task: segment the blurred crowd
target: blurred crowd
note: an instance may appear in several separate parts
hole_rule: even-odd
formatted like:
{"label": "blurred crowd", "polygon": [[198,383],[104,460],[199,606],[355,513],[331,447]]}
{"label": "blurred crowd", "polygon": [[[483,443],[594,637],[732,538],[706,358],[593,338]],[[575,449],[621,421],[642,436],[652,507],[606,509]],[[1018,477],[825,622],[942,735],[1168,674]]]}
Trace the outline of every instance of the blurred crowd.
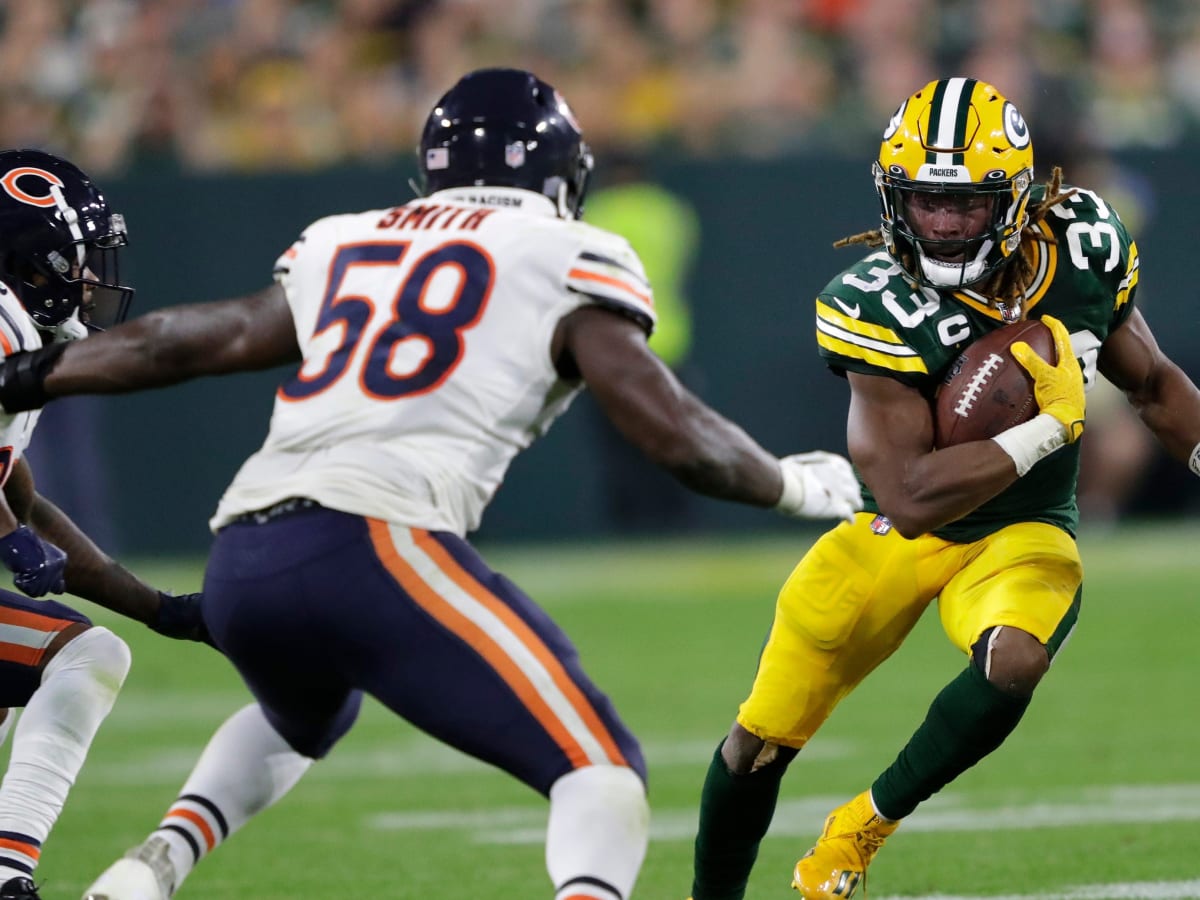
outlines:
{"label": "blurred crowd", "polygon": [[901,98],[932,77],[962,72],[994,82],[1021,106],[1045,144],[1083,144],[1102,151],[1173,145],[1200,129],[1200,4],[1189,0],[568,0],[1,0],[0,5],[0,145],[41,147],[65,154],[93,172],[298,170],[390,159],[412,151],[418,129],[433,100],[465,71],[485,64],[514,65],[534,70],[569,97],[594,146],[681,151],[690,155],[763,157],[813,151],[862,154],[862,138],[876,135]]}

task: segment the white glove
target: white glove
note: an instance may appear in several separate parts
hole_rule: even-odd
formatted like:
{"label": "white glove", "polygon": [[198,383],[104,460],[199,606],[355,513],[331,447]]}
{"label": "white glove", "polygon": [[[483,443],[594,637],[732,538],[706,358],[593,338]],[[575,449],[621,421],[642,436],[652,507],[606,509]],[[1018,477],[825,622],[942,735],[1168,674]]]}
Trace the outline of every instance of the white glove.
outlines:
{"label": "white glove", "polygon": [[855,512],[862,509],[863,505],[860,488],[849,461],[839,455],[822,451],[791,455],[779,459],[783,483],[783,493],[773,509],[789,516],[807,518],[839,518],[852,523]]}

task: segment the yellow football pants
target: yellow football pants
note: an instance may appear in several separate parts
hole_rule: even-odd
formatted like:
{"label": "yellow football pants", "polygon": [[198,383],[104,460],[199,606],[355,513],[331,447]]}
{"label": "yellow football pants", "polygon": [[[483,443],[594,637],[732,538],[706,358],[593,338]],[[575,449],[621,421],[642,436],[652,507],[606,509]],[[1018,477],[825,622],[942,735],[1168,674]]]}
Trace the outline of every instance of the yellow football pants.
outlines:
{"label": "yellow football pants", "polygon": [[773,623],[749,698],[741,705],[737,720],[745,729],[767,741],[790,747],[803,747],[845,695],[898,648],[935,596],[943,626],[952,643],[966,654],[987,628],[1004,625],[1022,629],[1046,643],[1073,624],[1073,606],[1082,581],[1082,566],[1074,540],[1061,529],[1040,522],[1014,524],[972,544],[951,543],[929,535],[908,541],[893,529],[879,535],[872,530],[873,514],[860,513],[853,524],[843,523],[821,537],[795,568],[778,596]]}

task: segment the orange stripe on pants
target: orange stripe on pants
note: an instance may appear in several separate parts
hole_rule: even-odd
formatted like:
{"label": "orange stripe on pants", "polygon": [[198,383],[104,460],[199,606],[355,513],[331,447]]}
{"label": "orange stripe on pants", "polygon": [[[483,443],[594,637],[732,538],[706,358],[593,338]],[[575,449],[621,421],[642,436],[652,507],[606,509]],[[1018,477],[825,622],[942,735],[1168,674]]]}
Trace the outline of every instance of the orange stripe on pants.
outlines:
{"label": "orange stripe on pants", "polygon": [[439,568],[461,588],[495,615],[530,649],[552,678],[556,685],[605,751],[610,763],[624,766],[628,765],[615,741],[590,703],[556,657],[533,630],[505,603],[486,589],[467,571],[427,532],[413,529],[415,543],[436,562]]}
{"label": "orange stripe on pants", "polygon": [[[421,578],[395,547],[387,523],[369,518],[369,530],[376,554],[401,587],[433,618],[475,650],[503,680],[559,747],[576,769],[593,763],[551,708],[528,677],[497,642]],[[553,664],[549,669],[559,684],[555,669],[561,671],[561,667],[535,634],[504,604],[465,573],[441,550],[423,530],[409,529],[415,541],[453,581],[502,619],[520,641],[545,665],[547,657]],[[613,762],[624,765],[624,761],[605,729],[601,728],[598,736]]]}

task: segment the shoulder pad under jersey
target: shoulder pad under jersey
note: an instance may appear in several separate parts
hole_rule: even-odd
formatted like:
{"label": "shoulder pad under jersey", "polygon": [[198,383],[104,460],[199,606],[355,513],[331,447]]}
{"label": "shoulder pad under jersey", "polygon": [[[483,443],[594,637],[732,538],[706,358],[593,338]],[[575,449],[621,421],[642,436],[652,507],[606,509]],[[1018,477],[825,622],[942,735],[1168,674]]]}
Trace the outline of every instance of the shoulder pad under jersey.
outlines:
{"label": "shoulder pad under jersey", "polygon": [[1140,263],[1136,244],[1115,209],[1096,193],[1087,189],[1063,185],[1062,193],[1073,193],[1048,211],[1044,219],[1055,238],[1063,264],[1067,263],[1073,271],[1090,273],[1114,295],[1113,310],[1118,320],[1122,320],[1131,313],[1139,275]]}
{"label": "shoulder pad under jersey", "polygon": [[372,222],[377,220],[387,211],[383,210],[371,210],[364,212],[332,215],[316,220],[308,225],[301,234],[277,259],[274,268],[274,274],[277,279],[282,275],[286,275],[299,255],[306,252],[318,252],[327,247],[331,253],[337,244],[341,243],[343,233],[348,226],[361,219]]}
{"label": "shoulder pad under jersey", "polygon": [[573,222],[568,225],[580,239],[577,252],[571,262],[565,279],[568,289],[587,296],[597,303],[614,308],[635,318],[648,332],[652,331],[657,318],[653,302],[653,293],[640,259],[628,242],[616,234],[579,222]]}
{"label": "shoulder pad under jersey", "polygon": [[[0,282],[0,356],[7,356],[15,352],[39,349],[41,343],[32,339],[31,331],[32,325],[27,313],[15,293],[6,285]],[[22,322],[29,322],[29,326],[22,328]]]}
{"label": "shoulder pad under jersey", "polygon": [[897,325],[912,322],[928,304],[934,303],[903,277],[902,271],[885,250],[867,256],[835,277],[818,296],[816,302],[817,340],[820,354],[835,369],[887,375],[906,381],[916,381],[930,373],[912,328],[902,329]]}

